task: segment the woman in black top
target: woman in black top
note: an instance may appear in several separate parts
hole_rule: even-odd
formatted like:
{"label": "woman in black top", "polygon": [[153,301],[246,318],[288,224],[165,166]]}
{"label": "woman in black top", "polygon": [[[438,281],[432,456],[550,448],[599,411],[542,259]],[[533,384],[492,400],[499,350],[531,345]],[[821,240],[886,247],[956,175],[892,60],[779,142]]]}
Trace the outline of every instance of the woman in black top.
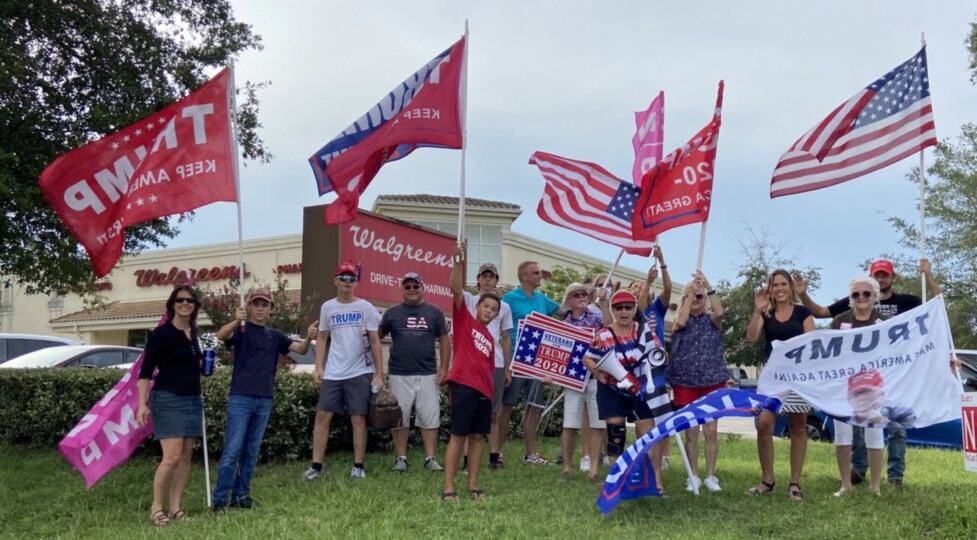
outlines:
{"label": "woman in black top", "polygon": [[[197,439],[202,436],[202,403],[200,369],[202,355],[196,325],[200,302],[196,293],[188,284],[174,288],[166,303],[167,321],[149,334],[138,381],[139,401],[137,421],[141,427],[152,419],[155,436],[161,443],[163,456],[155,475],[151,519],[156,526],[164,525],[173,520],[184,520],[189,518],[180,508],[181,500],[188,478],[192,451]],[[169,502],[169,514],[163,511],[163,501],[167,497]],[[150,379],[154,388],[149,392]]]}
{"label": "woman in black top", "polygon": [[[815,330],[814,319],[809,309],[799,304],[793,290],[793,281],[787,270],[777,269],[769,276],[767,286],[755,294],[755,307],[746,331],[747,341],[754,342],[763,334],[765,339],[764,361],[769,357],[773,341],[788,339]],[[802,495],[799,482],[807,446],[806,419],[811,406],[799,396],[791,392],[784,400],[781,412],[787,412],[790,441],[790,481],[788,493],[792,500],[802,500]],[[773,431],[777,415],[768,410],[763,410],[757,420],[757,442],[762,474],[761,483],[747,491],[751,495],[759,495],[773,491],[775,484],[773,461],[774,462]]]}

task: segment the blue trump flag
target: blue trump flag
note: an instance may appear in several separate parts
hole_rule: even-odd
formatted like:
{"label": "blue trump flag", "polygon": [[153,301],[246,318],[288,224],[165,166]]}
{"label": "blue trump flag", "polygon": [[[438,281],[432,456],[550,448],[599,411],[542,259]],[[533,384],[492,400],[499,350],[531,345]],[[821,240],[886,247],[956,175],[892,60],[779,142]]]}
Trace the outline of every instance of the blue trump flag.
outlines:
{"label": "blue trump flag", "polygon": [[621,501],[646,496],[655,496],[659,495],[650,461],[649,452],[653,446],[667,437],[696,426],[730,416],[749,417],[758,414],[761,409],[776,411],[781,401],[751,392],[735,389],[722,389],[708,394],[674,413],[630,446],[616,461],[608,475],[596,504],[603,514],[609,514]]}

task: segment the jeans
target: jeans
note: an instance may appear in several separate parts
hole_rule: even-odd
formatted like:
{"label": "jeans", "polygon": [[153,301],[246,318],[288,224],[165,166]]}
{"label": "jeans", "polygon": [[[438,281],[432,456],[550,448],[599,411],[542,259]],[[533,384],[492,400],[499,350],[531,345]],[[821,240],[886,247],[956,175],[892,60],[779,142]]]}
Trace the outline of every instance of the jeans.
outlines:
{"label": "jeans", "polygon": [[[887,451],[888,455],[887,474],[887,479],[903,479],[906,466],[905,458],[907,443],[907,436],[904,428],[891,426],[887,428],[888,432]],[[852,461],[852,469],[860,472],[864,475],[868,468],[867,452],[864,440],[864,429],[856,426],[853,428]]]}
{"label": "jeans", "polygon": [[272,398],[241,395],[230,395],[228,402],[228,420],[225,443],[220,462],[214,494],[214,504],[227,504],[229,492],[233,492],[234,499],[242,498],[250,494],[250,482],[258,459],[261,442],[271,414]]}

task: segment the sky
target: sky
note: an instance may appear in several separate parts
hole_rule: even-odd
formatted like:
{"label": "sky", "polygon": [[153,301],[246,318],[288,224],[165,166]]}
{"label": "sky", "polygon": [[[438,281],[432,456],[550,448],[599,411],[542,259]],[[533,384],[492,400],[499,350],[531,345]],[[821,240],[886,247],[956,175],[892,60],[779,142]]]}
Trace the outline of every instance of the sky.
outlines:
{"label": "sky", "polygon": [[[661,89],[665,92],[665,154],[682,145],[711,119],[719,79],[725,80],[723,123],[718,145],[711,213],[706,232],[703,270],[713,283],[732,278],[746,259],[741,245],[764,230],[796,267],[819,267],[825,284],[815,298],[844,296],[849,279],[866,272],[861,263],[884,253],[917,253],[901,247],[887,217],[901,217],[918,222],[918,186],[905,178],[920,161],[913,156],[883,170],[831,188],[770,200],[769,181],[777,160],[797,138],[864,87],[915,54],[925,33],[937,135],[941,141],[957,137],[962,124],[977,120],[977,88],[971,82],[964,40],[977,12],[974,2],[842,1],[643,2],[525,1],[291,1],[231,0],[237,18],[263,37],[264,50],[244,53],[237,62],[237,81],[271,81],[271,86],[260,92],[262,136],[276,158],[270,164],[248,163],[240,170],[244,238],[249,239],[301,233],[303,207],[332,202],[333,194],[319,198],[308,158],[420,67],[457,40],[469,20],[466,196],[517,203],[524,210],[513,231],[612,261],[619,248],[547,224],[535,215],[544,180],[527,159],[537,150],[600,164],[622,179],[630,179],[633,160],[634,111],[645,109]],[[385,165],[361,198],[361,207],[369,209],[379,194],[419,193],[458,196],[461,151],[422,148],[405,159]],[[170,247],[182,247],[237,240],[235,205],[219,202],[199,210]],[[662,234],[660,243],[673,278],[683,282],[695,270],[701,227],[693,224]],[[645,269],[649,260],[625,254],[622,266]],[[928,164],[934,160],[931,149],[923,153]]]}

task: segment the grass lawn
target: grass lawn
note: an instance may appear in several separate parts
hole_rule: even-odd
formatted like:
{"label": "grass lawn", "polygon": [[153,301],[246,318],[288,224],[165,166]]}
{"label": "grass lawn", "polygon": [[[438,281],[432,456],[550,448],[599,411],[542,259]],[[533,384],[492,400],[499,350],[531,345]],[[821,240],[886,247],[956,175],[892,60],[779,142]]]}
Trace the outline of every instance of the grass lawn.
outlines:
{"label": "grass lawn", "polygon": [[[355,483],[348,478],[352,455],[341,451],[326,456],[326,475],[311,484],[297,481],[308,463],[259,465],[252,485],[259,508],[213,515],[206,512],[202,464],[195,462],[183,507],[196,519],[155,529],[149,522],[152,478],[156,463],[144,458],[134,459],[110,473],[88,492],[81,477],[57,452],[0,445],[0,536],[16,538],[348,538],[544,538],[573,536],[577,538],[734,538],[757,537],[816,538],[977,538],[977,475],[964,472],[960,452],[912,449],[908,451],[907,485],[899,492],[884,484],[882,498],[873,497],[866,486],[858,486],[852,495],[838,500],[830,495],[839,487],[833,445],[811,443],[802,482],[806,500],[794,503],[787,498],[787,441],[776,440],[777,489],[773,495],[749,498],[743,491],[760,479],[754,441],[732,437],[721,442],[718,474],[724,491],[695,496],[685,491],[684,471],[674,466],[663,475],[670,499],[647,498],[623,503],[607,518],[593,506],[599,491],[574,466],[574,477],[566,484],[556,483],[559,466],[529,466],[516,461],[523,447],[518,440],[507,444],[508,467],[501,471],[483,470],[480,487],[490,496],[485,502],[463,497],[457,504],[440,501],[442,474],[424,470],[419,453],[411,453],[411,469],[403,476],[389,471],[394,459],[388,454],[367,455],[368,480]],[[556,439],[540,440],[543,455],[554,455],[559,444]],[[464,494],[467,477],[459,477],[459,492]]]}

